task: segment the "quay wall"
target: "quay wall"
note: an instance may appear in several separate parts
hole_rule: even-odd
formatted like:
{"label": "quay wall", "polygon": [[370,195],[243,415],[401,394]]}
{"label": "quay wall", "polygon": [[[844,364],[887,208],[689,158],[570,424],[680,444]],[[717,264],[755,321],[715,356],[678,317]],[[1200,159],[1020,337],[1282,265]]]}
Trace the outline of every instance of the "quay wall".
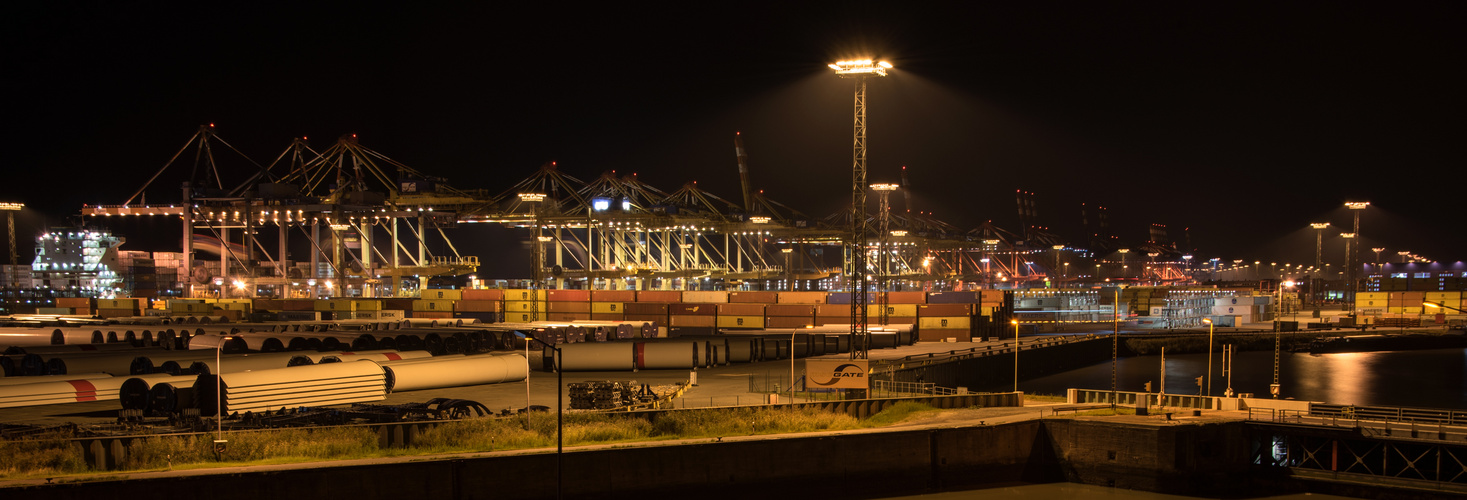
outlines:
{"label": "quay wall", "polygon": [[[608,446],[573,451],[563,454],[564,498],[646,498],[651,495],[695,495],[700,498],[745,498],[755,495],[868,498],[1029,483],[1067,481],[1173,493],[1218,495],[1247,487],[1234,479],[1249,467],[1242,422],[1174,426],[1134,425],[1070,419],[1048,419],[999,425],[893,431],[714,439],[688,444]],[[123,476],[78,482],[5,488],[0,493],[10,500],[84,498],[89,500],[206,497],[219,500],[270,498],[433,498],[437,499],[556,498],[557,456],[553,453],[514,453],[429,459],[396,459]]]}

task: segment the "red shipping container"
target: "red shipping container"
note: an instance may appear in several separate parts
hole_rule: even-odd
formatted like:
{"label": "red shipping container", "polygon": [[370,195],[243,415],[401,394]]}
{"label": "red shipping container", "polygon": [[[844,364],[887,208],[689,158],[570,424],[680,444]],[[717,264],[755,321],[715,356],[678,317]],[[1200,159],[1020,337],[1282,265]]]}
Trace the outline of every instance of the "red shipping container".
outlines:
{"label": "red shipping container", "polygon": [[677,291],[636,291],[636,302],[653,302],[672,303],[681,302],[681,292]]}
{"label": "red shipping container", "polygon": [[590,302],[590,290],[547,290],[547,300],[554,302]]}
{"label": "red shipping container", "polygon": [[636,302],[637,292],[632,290],[594,290],[590,292],[591,302]]}
{"label": "red shipping container", "polygon": [[454,310],[461,312],[500,312],[500,302],[492,300],[461,300],[454,303]]}
{"label": "red shipping container", "polygon": [[[717,304],[690,304],[677,303],[673,304],[669,304],[669,313],[672,315],[681,315],[686,316],[690,315],[711,316],[715,316],[717,309]],[[705,326],[703,325],[686,325],[689,326]]]}
{"label": "red shipping container", "polygon": [[625,314],[623,321],[630,322],[654,322],[660,325],[665,325],[669,318],[667,315],[654,315],[632,314]]}
{"label": "red shipping container", "polygon": [[719,315],[736,316],[763,316],[765,313],[765,304],[759,303],[730,303],[728,304],[717,304],[717,310]]}
{"label": "red shipping container", "polygon": [[729,293],[729,302],[738,303],[754,303],[771,304],[776,303],[778,293],[767,291],[738,291]]}
{"label": "red shipping container", "polygon": [[[886,292],[887,298],[887,302],[891,304],[926,304],[926,292],[914,291],[910,292]],[[878,297],[871,297],[872,300],[868,300],[868,303],[873,302],[877,302]]]}
{"label": "red shipping container", "polygon": [[503,300],[504,296],[503,290],[499,289],[463,289],[462,296],[464,300],[498,301]]}
{"label": "red shipping container", "polygon": [[315,311],[315,301],[310,299],[288,299],[282,301],[283,305],[282,310],[289,311]]}
{"label": "red shipping container", "polygon": [[411,311],[414,307],[414,303],[415,299],[409,298],[386,298],[382,300],[382,310],[398,310]]}
{"label": "red shipping container", "polygon": [[592,313],[590,318],[594,321],[625,321],[625,315],[618,313]]}
{"label": "red shipping container", "polygon": [[284,310],[284,300],[276,299],[258,299],[252,300],[252,309],[256,311],[279,311]]}
{"label": "red shipping container", "polygon": [[951,317],[960,316],[969,316],[972,312],[973,304],[924,304],[918,306],[918,313],[919,317],[932,317],[947,316]]}

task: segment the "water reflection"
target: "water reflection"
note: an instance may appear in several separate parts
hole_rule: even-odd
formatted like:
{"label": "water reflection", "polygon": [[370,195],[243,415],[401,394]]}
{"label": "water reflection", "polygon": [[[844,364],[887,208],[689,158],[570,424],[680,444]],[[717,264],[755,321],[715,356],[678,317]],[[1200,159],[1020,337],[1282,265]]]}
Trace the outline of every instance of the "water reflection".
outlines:
{"label": "water reflection", "polygon": [[[1279,373],[1281,397],[1343,404],[1467,409],[1467,348],[1392,352],[1311,354],[1283,352],[1279,356]],[[1231,377],[1223,377],[1222,355],[1214,354],[1212,393],[1220,396],[1229,385],[1239,394],[1251,393],[1256,397],[1269,397],[1269,385],[1273,382],[1274,354],[1269,350],[1236,352]],[[1108,362],[1021,382],[1020,389],[1029,393],[1063,395],[1067,388],[1110,389],[1112,364]],[[1206,374],[1207,354],[1166,355],[1165,390],[1171,394],[1202,394],[1196,378]],[[1123,391],[1141,391],[1146,382],[1153,382],[1153,391],[1159,390],[1162,379],[1160,356],[1139,356],[1117,360],[1116,389]]]}

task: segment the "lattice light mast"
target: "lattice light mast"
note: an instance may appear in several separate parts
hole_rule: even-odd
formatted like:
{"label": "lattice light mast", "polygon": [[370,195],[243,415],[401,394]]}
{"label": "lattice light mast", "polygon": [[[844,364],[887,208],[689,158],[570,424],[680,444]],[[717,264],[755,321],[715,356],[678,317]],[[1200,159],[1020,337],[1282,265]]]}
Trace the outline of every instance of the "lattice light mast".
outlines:
{"label": "lattice light mast", "polygon": [[1313,317],[1318,318],[1321,316],[1321,312],[1322,293],[1319,289],[1319,284],[1323,281],[1319,274],[1323,272],[1322,255],[1322,238],[1323,230],[1329,227],[1330,223],[1325,222],[1321,223],[1311,223],[1310,227],[1316,230],[1317,239],[1316,244],[1315,273],[1315,279],[1311,280],[1310,296],[1314,304]]}
{"label": "lattice light mast", "polygon": [[25,205],[22,203],[8,203],[0,203],[0,209],[6,212],[7,223],[8,227],[10,263],[12,266],[17,265],[17,250],[14,219],[13,216],[15,212],[23,209]]}
{"label": "lattice light mast", "polygon": [[879,299],[880,324],[885,325],[888,321],[888,303],[886,294],[889,290],[890,281],[888,277],[891,272],[891,251],[890,210],[889,197],[890,193],[898,189],[899,185],[890,183],[884,184],[870,184],[871,189],[877,192],[879,196],[879,207],[878,218],[879,228],[878,236],[879,240],[878,251],[877,274]]}
{"label": "lattice light mast", "polygon": [[[1348,276],[1350,280],[1350,284],[1348,291],[1347,303],[1354,303],[1358,283],[1359,261],[1358,257],[1359,247],[1364,243],[1357,243],[1352,250],[1347,252],[1347,264],[1349,266]],[[1370,202],[1366,201],[1364,202],[1346,202],[1345,206],[1354,213],[1352,234],[1355,238],[1359,238],[1360,232],[1360,213],[1370,206]]]}
{"label": "lattice light mast", "polygon": [[867,320],[867,273],[864,248],[867,233],[866,200],[866,110],[865,99],[867,78],[873,76],[885,76],[892,66],[889,62],[866,59],[841,61],[828,65],[839,77],[855,79],[854,104],[854,127],[852,183],[851,232],[847,246],[845,269],[852,291],[851,330],[852,340],[859,339],[859,347],[852,345],[851,359],[864,359],[868,358],[869,338],[866,326]]}

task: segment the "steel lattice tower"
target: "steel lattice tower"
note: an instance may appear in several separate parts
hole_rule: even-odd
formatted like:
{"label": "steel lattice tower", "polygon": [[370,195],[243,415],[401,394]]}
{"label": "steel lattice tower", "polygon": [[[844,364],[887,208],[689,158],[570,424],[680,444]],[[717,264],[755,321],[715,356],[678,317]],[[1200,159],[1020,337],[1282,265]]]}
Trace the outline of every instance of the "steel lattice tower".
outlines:
{"label": "steel lattice tower", "polygon": [[[866,85],[868,75],[884,76],[891,65],[885,62],[875,62],[871,60],[839,61],[829,65],[840,77],[855,78],[852,183],[851,229],[847,247],[845,269],[851,288],[852,296],[851,313],[852,359],[867,359],[870,340],[867,326],[868,285],[866,263],[867,216],[866,209],[866,159],[867,155],[866,136]],[[859,348],[854,344],[859,339]]]}

